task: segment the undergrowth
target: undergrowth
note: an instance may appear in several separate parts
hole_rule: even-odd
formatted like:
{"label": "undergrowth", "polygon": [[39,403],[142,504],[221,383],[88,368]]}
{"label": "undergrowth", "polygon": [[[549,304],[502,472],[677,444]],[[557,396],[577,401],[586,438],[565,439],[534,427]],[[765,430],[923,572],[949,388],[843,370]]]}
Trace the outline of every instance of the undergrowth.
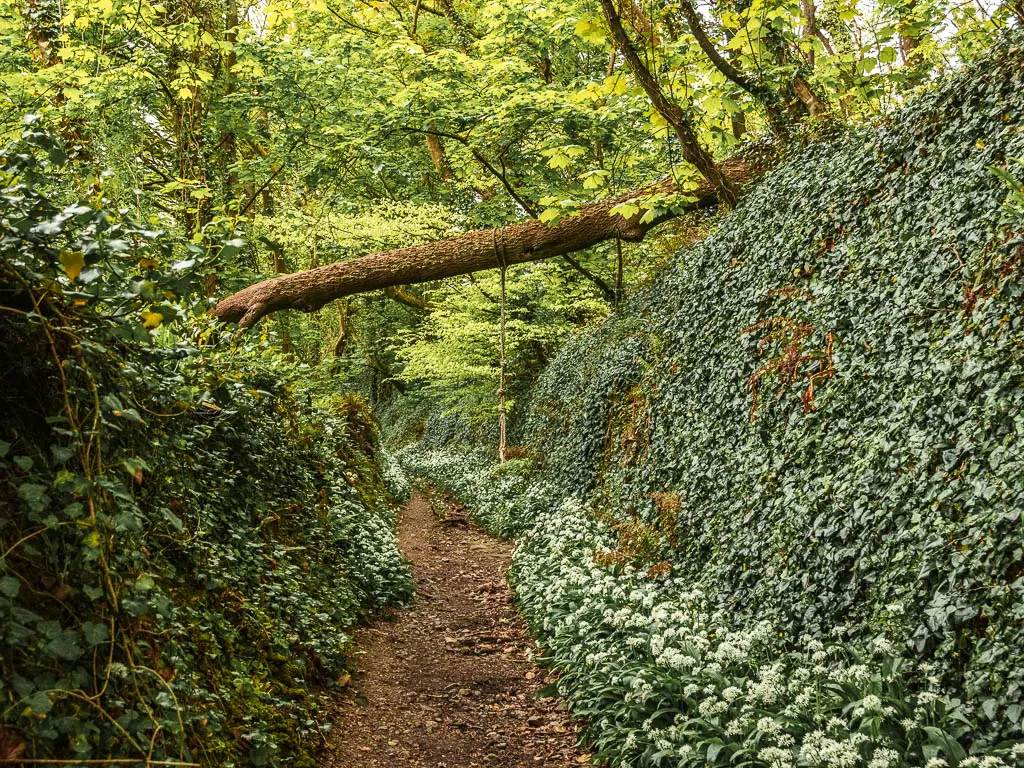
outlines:
{"label": "undergrowth", "polygon": [[810,147],[757,185],[708,239],[682,252],[666,271],[609,322],[566,343],[531,396],[532,471],[498,483],[491,462],[408,451],[407,464],[477,507],[481,522],[519,540],[511,574],[521,604],[573,710],[584,717],[597,753],[617,766],[812,766],[886,768],[1024,764],[1024,483],[1024,312],[1024,220],[1020,213],[1020,157],[1024,157],[1024,66],[1019,45],[1010,43],[992,59],[951,79],[879,126]]}
{"label": "undergrowth", "polygon": [[[307,765],[324,735],[319,716],[323,692],[345,676],[348,627],[378,606],[402,604],[411,594],[411,578],[396,545],[387,481],[401,493],[394,467],[382,476],[376,427],[364,402],[320,388],[308,369],[285,360],[264,337],[226,337],[206,321],[189,276],[209,251],[133,224],[101,200],[62,200],[41,190],[60,186],[64,149],[29,123],[22,140],[1,154],[0,358],[6,367],[0,402],[0,666],[0,760],[138,761],[150,765]],[[216,249],[238,247],[230,238]]]}

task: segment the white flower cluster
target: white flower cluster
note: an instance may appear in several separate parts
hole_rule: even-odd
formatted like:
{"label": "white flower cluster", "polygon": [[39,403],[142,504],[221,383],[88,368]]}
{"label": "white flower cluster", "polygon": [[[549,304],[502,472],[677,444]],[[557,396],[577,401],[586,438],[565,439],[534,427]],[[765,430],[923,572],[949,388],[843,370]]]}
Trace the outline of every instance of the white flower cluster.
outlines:
{"label": "white flower cluster", "polygon": [[[935,691],[906,694],[893,643],[881,636],[854,662],[840,641],[844,633],[837,629],[826,642],[814,636],[792,638],[766,620],[744,627],[681,577],[653,576],[632,566],[604,567],[595,563],[615,549],[617,536],[575,499],[549,510],[555,493],[541,483],[527,486],[519,475],[497,473],[481,457],[412,451],[401,454],[402,465],[412,474],[427,477],[471,507],[478,522],[494,532],[523,534],[510,571],[524,611],[542,640],[546,657],[564,672],[559,685],[572,706],[589,714],[591,728],[616,766],[701,766],[712,764],[724,749],[755,765],[778,768],[947,768],[922,748],[924,729],[935,725],[938,712],[956,709]],[[995,768],[1024,764],[1024,753],[1003,751],[998,755],[977,755],[959,763],[967,768]],[[938,673],[922,678],[938,690]]]}
{"label": "white flower cluster", "polygon": [[436,486],[456,497],[469,508],[476,522],[490,532],[505,536],[516,534],[515,512],[518,502],[519,508],[536,508],[545,497],[545,491],[535,486],[526,489],[522,476],[510,470],[511,464],[498,467],[487,457],[443,451],[421,451],[412,446],[398,452],[395,457],[409,475],[427,478]]}
{"label": "white flower cluster", "polygon": [[[954,706],[934,692],[894,699],[892,692],[904,690],[901,673],[881,662],[894,649],[883,640],[874,644],[874,660],[853,664],[840,644],[806,636],[790,642],[769,622],[738,628],[700,592],[678,577],[650,578],[644,571],[622,566],[616,570],[596,565],[593,554],[613,545],[614,535],[575,499],[541,516],[515,553],[512,574],[520,601],[541,637],[546,657],[564,672],[559,685],[571,704],[589,713],[598,736],[616,765],[704,766],[713,763],[721,750],[744,751],[746,761],[774,768],[903,768],[907,766],[938,768],[921,748],[922,725],[931,725],[937,705]],[[992,768],[1024,762],[1024,750],[1010,754],[971,757],[959,765]]]}
{"label": "white flower cluster", "polygon": [[411,496],[411,486],[405,472],[397,459],[386,450],[380,450],[379,459],[382,469],[383,481],[388,492],[396,501],[403,502]]}

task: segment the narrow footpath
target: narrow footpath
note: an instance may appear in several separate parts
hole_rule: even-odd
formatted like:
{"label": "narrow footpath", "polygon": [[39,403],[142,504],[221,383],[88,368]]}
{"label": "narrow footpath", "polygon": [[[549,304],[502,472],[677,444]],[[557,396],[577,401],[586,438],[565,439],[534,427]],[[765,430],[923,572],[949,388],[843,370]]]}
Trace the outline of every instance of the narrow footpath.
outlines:
{"label": "narrow footpath", "polygon": [[475,529],[460,513],[448,513],[442,522],[425,496],[417,492],[399,517],[399,537],[404,554],[411,560],[418,593],[411,607],[390,620],[380,620],[357,632],[355,665],[359,668],[347,698],[336,715],[335,728],[320,764],[321,768],[473,768],[568,767],[589,763],[587,753],[576,746],[577,736],[563,704],[558,698],[537,698],[545,676],[527,657],[531,646],[525,625],[514,607],[504,575],[510,560],[510,545]]}

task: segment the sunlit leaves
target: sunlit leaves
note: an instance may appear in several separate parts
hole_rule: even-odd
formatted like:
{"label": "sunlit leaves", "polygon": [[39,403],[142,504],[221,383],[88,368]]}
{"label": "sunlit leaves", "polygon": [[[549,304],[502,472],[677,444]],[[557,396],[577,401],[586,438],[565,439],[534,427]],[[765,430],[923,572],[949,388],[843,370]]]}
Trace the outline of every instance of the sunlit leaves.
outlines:
{"label": "sunlit leaves", "polygon": [[540,213],[538,217],[539,221],[546,224],[552,224],[556,223],[560,220],[564,213],[559,207],[545,207]]}
{"label": "sunlit leaves", "polygon": [[625,219],[630,219],[640,212],[640,207],[638,204],[632,201],[625,201],[616,205],[610,209],[610,214],[614,216],[620,216]]}
{"label": "sunlit leaves", "polygon": [[575,23],[574,30],[575,34],[588,44],[599,46],[604,44],[607,39],[606,24],[601,20],[582,19]]}
{"label": "sunlit leaves", "polygon": [[595,169],[586,172],[581,175],[584,189],[593,190],[600,189],[606,186],[611,173],[610,171],[603,169]]}
{"label": "sunlit leaves", "polygon": [[148,331],[159,326],[164,320],[163,313],[148,311],[141,314],[143,325]]}
{"label": "sunlit leaves", "polygon": [[568,168],[573,165],[574,160],[582,157],[587,154],[587,149],[579,145],[566,145],[564,146],[547,149],[540,152],[543,156],[548,157],[548,166],[555,169],[560,170]]}
{"label": "sunlit leaves", "polygon": [[63,267],[65,272],[70,279],[74,280],[78,277],[85,265],[84,255],[78,251],[62,251],[59,256],[60,263]]}

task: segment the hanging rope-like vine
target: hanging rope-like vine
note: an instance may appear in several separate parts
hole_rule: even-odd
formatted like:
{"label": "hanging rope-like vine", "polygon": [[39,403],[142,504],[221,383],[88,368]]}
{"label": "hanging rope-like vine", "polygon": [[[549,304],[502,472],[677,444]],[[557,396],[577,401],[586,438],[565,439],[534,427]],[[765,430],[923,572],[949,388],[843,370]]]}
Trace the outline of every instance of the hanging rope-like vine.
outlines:
{"label": "hanging rope-like vine", "polygon": [[506,373],[506,275],[508,267],[503,240],[499,243],[500,230],[495,228],[492,232],[495,256],[500,266],[500,302],[499,345],[499,381],[497,393],[498,399],[499,429],[499,437],[498,454],[500,463],[505,463],[507,448],[507,414],[505,385]]}

